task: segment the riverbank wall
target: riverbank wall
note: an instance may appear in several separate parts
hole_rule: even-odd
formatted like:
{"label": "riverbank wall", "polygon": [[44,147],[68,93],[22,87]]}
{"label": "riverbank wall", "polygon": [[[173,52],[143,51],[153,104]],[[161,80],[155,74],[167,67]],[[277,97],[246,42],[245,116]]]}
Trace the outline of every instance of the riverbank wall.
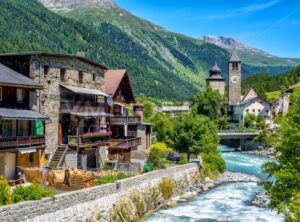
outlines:
{"label": "riverbank wall", "polygon": [[[53,222],[58,221],[104,221],[108,219],[119,221],[118,217],[128,217],[128,215],[122,215],[122,210],[117,208],[122,206],[119,204],[125,201],[127,197],[138,193],[147,194],[148,198],[152,199],[151,207],[155,207],[161,203],[158,202],[162,199],[158,189],[158,185],[163,179],[167,179],[177,186],[175,188],[176,193],[183,193],[190,189],[195,183],[199,183],[200,177],[198,164],[187,164],[162,170],[155,171],[138,176],[121,180],[115,183],[93,187],[87,189],[59,194],[54,197],[44,199],[36,201],[28,201],[0,207],[0,221],[16,221],[45,222],[49,221]],[[136,200],[141,203],[138,207],[142,207],[144,196],[135,196]],[[133,211],[139,210],[144,212],[147,209],[135,209],[131,205]],[[132,215],[137,215],[141,212],[131,212]]]}

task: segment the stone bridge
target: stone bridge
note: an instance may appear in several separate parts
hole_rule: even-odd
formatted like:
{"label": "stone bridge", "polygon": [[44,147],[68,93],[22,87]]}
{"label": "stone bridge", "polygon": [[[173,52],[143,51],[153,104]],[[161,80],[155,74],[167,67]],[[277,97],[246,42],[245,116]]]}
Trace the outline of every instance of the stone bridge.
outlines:
{"label": "stone bridge", "polygon": [[231,139],[251,139],[259,135],[261,131],[259,130],[221,130],[217,132],[219,133],[218,134],[222,140]]}

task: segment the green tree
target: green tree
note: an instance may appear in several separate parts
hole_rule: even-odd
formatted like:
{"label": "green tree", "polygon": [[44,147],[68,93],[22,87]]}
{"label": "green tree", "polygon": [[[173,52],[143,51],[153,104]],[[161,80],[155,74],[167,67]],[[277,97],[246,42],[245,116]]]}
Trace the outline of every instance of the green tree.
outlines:
{"label": "green tree", "polygon": [[254,128],[255,126],[256,116],[253,114],[247,114],[244,119],[244,127],[249,128]]}
{"label": "green tree", "polygon": [[219,142],[219,138],[217,134],[217,128],[214,122],[213,122],[207,117],[202,115],[194,116],[190,114],[184,114],[180,115],[173,119],[173,130],[171,135],[171,139],[172,143],[171,146],[176,150],[181,153],[186,153],[189,161],[190,154],[194,154],[198,155],[201,152],[213,152],[217,151],[217,146]]}
{"label": "green tree", "polygon": [[277,208],[279,212],[286,213],[291,212],[288,217],[288,221],[300,221],[299,213],[299,209],[295,210],[299,204],[300,178],[300,93],[297,92],[291,97],[292,105],[288,113],[284,118],[276,136],[276,140],[274,141],[275,151],[277,158],[277,162],[272,162],[266,163],[263,167],[264,172],[277,179],[273,182],[266,182],[264,185],[271,198],[270,207],[273,208]]}
{"label": "green tree", "polygon": [[13,194],[12,193],[9,185],[7,180],[2,176],[0,178],[0,206],[3,205],[12,204],[14,200],[13,198]]}
{"label": "green tree", "polygon": [[170,136],[172,133],[173,128],[172,125],[172,117],[169,115],[165,115],[160,113],[156,113],[150,121],[150,122],[154,124],[153,127],[153,131],[156,132],[156,137],[158,141],[164,142],[168,144],[170,144]]}
{"label": "green tree", "polygon": [[218,91],[212,89],[211,87],[207,87],[205,91],[206,92],[201,92],[196,95],[192,97],[192,113],[195,115],[204,115],[217,122],[220,129],[221,128],[222,129],[227,128],[228,124],[227,123],[227,112],[224,103],[224,98],[220,95]]}

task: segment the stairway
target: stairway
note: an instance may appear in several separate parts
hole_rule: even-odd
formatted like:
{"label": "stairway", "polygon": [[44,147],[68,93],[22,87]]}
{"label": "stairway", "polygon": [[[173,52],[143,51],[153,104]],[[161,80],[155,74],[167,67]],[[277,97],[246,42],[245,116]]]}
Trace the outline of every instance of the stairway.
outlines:
{"label": "stairway", "polygon": [[53,168],[60,167],[63,162],[63,161],[68,150],[68,146],[66,145],[59,145],[55,151],[55,152],[50,161],[48,165],[49,167]]}

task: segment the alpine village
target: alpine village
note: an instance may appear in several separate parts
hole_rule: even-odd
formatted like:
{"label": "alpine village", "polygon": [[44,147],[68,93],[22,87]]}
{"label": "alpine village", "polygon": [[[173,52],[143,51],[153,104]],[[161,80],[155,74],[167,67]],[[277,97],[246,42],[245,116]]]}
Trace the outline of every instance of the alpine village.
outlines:
{"label": "alpine village", "polygon": [[300,218],[300,60],[277,57],[244,44],[232,38],[207,36],[197,39],[174,33],[133,15],[110,0],[0,0],[0,217],[0,221],[54,222],[73,221],[127,222],[132,221],[260,221],[273,222],[282,221],[297,222]]}

